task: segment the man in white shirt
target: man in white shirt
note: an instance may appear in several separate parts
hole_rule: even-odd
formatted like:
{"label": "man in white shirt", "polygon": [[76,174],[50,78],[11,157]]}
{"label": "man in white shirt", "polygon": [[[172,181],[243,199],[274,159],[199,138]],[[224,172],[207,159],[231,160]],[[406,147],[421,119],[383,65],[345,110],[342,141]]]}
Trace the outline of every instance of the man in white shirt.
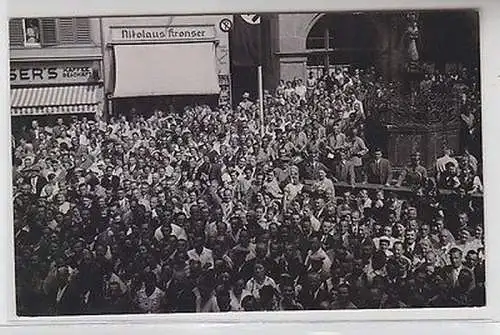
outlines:
{"label": "man in white shirt", "polygon": [[329,273],[332,263],[329,257],[326,252],[322,249],[320,237],[314,234],[310,241],[311,243],[311,248],[308,252],[305,261],[305,265],[308,269],[311,265],[311,261],[317,259],[322,261],[322,269],[325,273]]}
{"label": "man in white shirt", "polygon": [[243,110],[247,111],[248,110],[253,106],[253,102],[248,98],[250,98],[250,94],[248,92],[244,92],[242,98],[243,98],[241,102],[239,103],[238,107]]}
{"label": "man in white shirt", "polygon": [[187,252],[188,257],[190,260],[199,261],[202,267],[206,269],[208,268],[212,268],[214,264],[213,255],[212,250],[208,249],[209,248],[204,247],[204,237],[200,235],[195,237],[194,242],[194,248]]}
{"label": "man in white shirt", "polygon": [[438,180],[440,176],[446,170],[446,166],[449,162],[453,163],[456,168],[459,166],[457,160],[451,157],[451,149],[448,147],[444,147],[443,152],[443,156],[439,157],[436,161],[436,176]]}
{"label": "man in white shirt", "polygon": [[164,238],[172,235],[176,237],[178,240],[182,239],[187,240],[187,235],[184,229],[179,226],[175,224],[168,224],[168,223],[158,227],[155,231],[154,236],[158,242],[159,241],[160,241]]}
{"label": "man in white shirt", "polygon": [[305,100],[306,98],[307,89],[302,80],[300,78],[296,80],[297,85],[295,88],[295,92],[299,97],[300,100]]}

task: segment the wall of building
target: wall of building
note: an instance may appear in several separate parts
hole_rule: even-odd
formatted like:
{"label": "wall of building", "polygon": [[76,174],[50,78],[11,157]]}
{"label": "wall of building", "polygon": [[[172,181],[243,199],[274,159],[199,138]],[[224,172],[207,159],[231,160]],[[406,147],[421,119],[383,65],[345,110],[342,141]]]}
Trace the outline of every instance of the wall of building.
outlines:
{"label": "wall of building", "polygon": [[[40,19],[32,18],[28,21],[23,18],[14,18],[9,21],[10,87],[18,92],[23,89],[37,87],[43,88],[85,85],[90,85],[96,87],[98,104],[97,108],[88,109],[94,112],[101,113],[104,108],[104,96],[102,92],[102,49],[99,19],[95,18],[85,18],[66,17],[62,18],[44,18]],[[30,116],[40,112],[44,106],[39,106],[50,102],[31,99],[24,99],[24,104],[32,104],[26,109],[22,106],[12,106],[11,111],[12,115]],[[49,104],[58,104],[57,97],[53,97]],[[37,30],[39,34],[27,35],[28,28],[32,32]],[[27,95],[34,94],[27,91],[22,91]],[[68,109],[68,114],[72,113],[72,109]],[[32,37],[38,35],[38,39]],[[54,111],[48,111],[49,115]]]}
{"label": "wall of building", "polygon": [[[60,59],[64,60],[73,59],[85,59],[94,58],[98,59],[102,57],[101,48],[101,38],[99,26],[99,19],[95,18],[88,18],[89,26],[88,36],[83,36],[87,42],[83,43],[77,40],[76,43],[55,43],[48,46],[34,47],[30,47],[11,45],[10,50],[10,61],[20,61],[55,60]],[[58,27],[56,28],[62,30],[67,29],[64,27]],[[9,38],[13,39],[12,30]],[[61,31],[60,33],[65,33]]]}
{"label": "wall of building", "polygon": [[[49,35],[44,29],[50,28],[51,41],[41,41],[40,46],[26,45],[22,43],[23,31],[18,29],[24,19],[17,18],[10,21],[10,82],[13,87],[35,85],[50,85],[86,82],[90,77],[90,71],[98,71],[96,76],[92,75],[92,80],[99,80],[102,76],[101,62],[102,58],[101,40],[99,19],[93,18],[79,18],[79,23],[83,22],[84,30],[79,29],[77,34],[75,25],[67,25],[76,18],[55,18],[43,19],[43,22],[53,22],[51,26],[41,25],[41,35]],[[88,68],[89,71],[80,71]],[[82,75],[77,75],[78,70]]]}
{"label": "wall of building", "polygon": [[219,26],[220,21],[225,18],[231,18],[231,16],[217,15],[209,15],[207,16],[164,16],[142,17],[117,17],[103,18],[102,21],[103,38],[105,47],[104,54],[104,67],[106,70],[105,76],[106,80],[105,86],[107,94],[112,94],[114,83],[114,73],[115,69],[114,62],[113,49],[110,43],[112,40],[112,27],[121,26],[125,27],[170,26],[202,26],[209,25],[215,28],[217,63],[218,75],[230,75],[230,70],[229,47],[228,33],[221,30]]}
{"label": "wall of building", "polygon": [[310,29],[322,14],[280,14],[278,19],[279,25],[279,48],[278,52],[280,67],[279,65],[280,72],[279,77],[284,80],[291,80],[295,78],[306,78],[306,64],[307,58],[304,54],[306,49],[306,40]]}

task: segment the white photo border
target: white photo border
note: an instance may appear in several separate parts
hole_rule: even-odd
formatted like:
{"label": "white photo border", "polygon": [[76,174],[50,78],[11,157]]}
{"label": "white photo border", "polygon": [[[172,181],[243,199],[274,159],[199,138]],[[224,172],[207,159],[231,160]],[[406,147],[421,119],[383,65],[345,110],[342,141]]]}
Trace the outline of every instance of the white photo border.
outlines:
{"label": "white photo border", "polygon": [[[498,320],[499,303],[495,297],[500,297],[500,290],[495,277],[500,277],[500,254],[494,238],[500,235],[500,226],[495,223],[495,218],[500,217],[500,207],[495,205],[495,199],[500,199],[499,178],[494,169],[498,156],[499,120],[495,118],[500,106],[500,56],[498,33],[500,29],[500,0],[449,0],[445,1],[431,0],[381,0],[376,3],[365,0],[352,0],[345,2],[310,0],[305,3],[297,0],[279,1],[255,0],[250,4],[227,0],[203,1],[203,8],[197,0],[172,1],[164,2],[152,0],[135,1],[73,0],[70,7],[67,0],[8,0],[8,11],[2,12],[2,26],[0,30],[2,70],[3,77],[0,101],[3,101],[0,126],[2,158],[0,183],[2,191],[0,214],[5,219],[0,232],[2,240],[1,249],[3,272],[0,295],[6,304],[0,304],[0,321],[12,325],[38,325],[86,323],[100,324],[117,323],[154,323],[158,322],[175,323],[228,323],[235,324],[307,322],[404,320]],[[455,8],[477,9],[480,15],[481,85],[482,89],[483,151],[485,186],[485,234],[487,241],[487,306],[483,308],[381,310],[277,312],[179,314],[66,317],[41,317],[31,318],[15,316],[13,236],[11,198],[10,123],[9,88],[7,72],[9,63],[8,32],[8,17],[94,16],[109,16],[177,14],[220,14],[254,12],[308,12],[376,10],[431,9],[450,9]]]}

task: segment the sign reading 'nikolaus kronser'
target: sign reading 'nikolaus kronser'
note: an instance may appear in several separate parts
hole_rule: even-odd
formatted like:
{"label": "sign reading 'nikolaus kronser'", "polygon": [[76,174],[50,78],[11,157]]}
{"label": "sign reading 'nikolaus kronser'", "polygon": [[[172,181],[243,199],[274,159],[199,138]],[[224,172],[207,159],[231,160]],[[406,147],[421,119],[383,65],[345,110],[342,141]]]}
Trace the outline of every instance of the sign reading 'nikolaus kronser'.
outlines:
{"label": "sign reading 'nikolaus kronser'", "polygon": [[141,43],[154,42],[178,42],[187,41],[210,40],[215,39],[215,26],[205,25],[207,26],[166,26],[136,27],[111,27],[111,38],[114,43],[118,43],[137,42]]}

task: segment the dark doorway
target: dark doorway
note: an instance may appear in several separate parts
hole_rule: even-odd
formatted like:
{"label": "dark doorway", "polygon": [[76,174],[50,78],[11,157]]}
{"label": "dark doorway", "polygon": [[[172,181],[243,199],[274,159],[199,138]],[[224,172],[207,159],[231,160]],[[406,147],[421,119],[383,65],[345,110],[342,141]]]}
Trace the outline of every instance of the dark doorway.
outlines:
{"label": "dark doorway", "polygon": [[131,118],[134,109],[136,114],[147,116],[151,116],[156,109],[159,109],[166,113],[182,113],[186,106],[207,105],[213,108],[217,107],[218,103],[218,95],[193,95],[189,96],[164,96],[142,97],[118,98],[113,100],[113,116],[124,115]]}
{"label": "dark doorway", "polygon": [[461,66],[469,68],[479,67],[479,14],[474,11],[430,11],[420,13],[419,18],[421,45],[421,55],[422,61],[434,64],[435,68],[444,71]]}
{"label": "dark doorway", "polygon": [[374,64],[374,60],[377,40],[376,37],[376,30],[368,13],[336,13],[323,15],[314,25],[309,32],[306,42],[306,49],[314,51],[314,54],[308,57],[308,67],[321,67],[330,69],[333,65],[344,65],[348,64],[360,68],[365,68]]}

